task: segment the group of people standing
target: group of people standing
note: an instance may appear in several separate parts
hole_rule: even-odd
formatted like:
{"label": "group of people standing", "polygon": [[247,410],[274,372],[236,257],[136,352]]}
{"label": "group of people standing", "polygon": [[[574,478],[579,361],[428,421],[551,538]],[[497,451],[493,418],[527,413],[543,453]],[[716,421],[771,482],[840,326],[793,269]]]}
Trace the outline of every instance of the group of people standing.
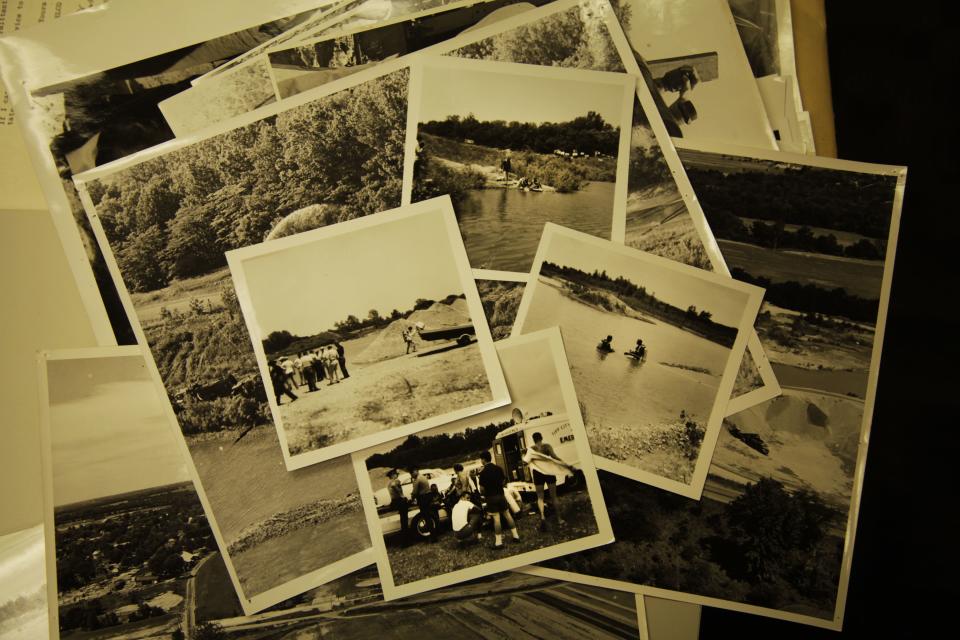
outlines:
{"label": "group of people standing", "polygon": [[[389,509],[399,511],[401,532],[405,542],[409,541],[409,510],[411,501],[418,507],[420,520],[425,531],[420,532],[429,543],[435,542],[440,526],[439,509],[444,508],[448,511],[454,536],[459,545],[474,543],[482,539],[481,529],[487,516],[492,520],[494,532],[494,549],[502,549],[504,529],[508,530],[512,540],[520,541],[515,516],[520,514],[522,503],[521,494],[508,487],[507,473],[495,463],[489,450],[484,450],[480,455],[482,466],[479,471],[469,472],[459,463],[454,465],[454,478],[445,496],[416,467],[410,468],[411,484],[411,499],[405,496],[398,468],[388,471],[388,489],[391,500]],[[540,472],[544,460],[549,461],[555,468],[564,467],[572,472],[573,467],[560,459],[550,445],[544,442],[541,433],[534,433],[530,450],[536,452],[535,460],[529,462],[531,473],[536,490],[541,532],[546,530],[545,490],[549,491],[550,500],[559,525],[564,525],[558,496],[556,476]]]}
{"label": "group of people standing", "polygon": [[274,359],[269,364],[271,380],[278,405],[280,405],[282,396],[286,395],[292,402],[299,398],[294,392],[307,385],[308,392],[317,391],[319,382],[326,379],[328,386],[350,377],[346,366],[345,349],[338,340],[333,343],[311,351],[301,351],[294,358]]}

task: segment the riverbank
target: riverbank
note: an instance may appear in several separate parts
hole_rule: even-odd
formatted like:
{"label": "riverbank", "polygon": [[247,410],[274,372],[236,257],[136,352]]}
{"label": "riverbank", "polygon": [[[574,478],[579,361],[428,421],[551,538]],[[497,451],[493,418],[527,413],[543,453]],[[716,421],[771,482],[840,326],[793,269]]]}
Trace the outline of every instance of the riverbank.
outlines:
{"label": "riverbank", "polygon": [[[511,164],[511,172],[516,178],[525,177],[531,180],[536,179],[544,186],[544,191],[551,190],[564,193],[581,190],[587,182],[615,182],[617,177],[617,159],[608,156],[590,157],[565,157],[528,151],[509,151],[450,139],[420,132],[419,137],[422,146],[421,157],[427,158],[427,162],[433,161],[447,168],[483,176],[488,188],[505,188],[495,179],[487,181],[487,176],[502,177],[501,162],[509,156]],[[430,178],[428,170],[424,178]]]}

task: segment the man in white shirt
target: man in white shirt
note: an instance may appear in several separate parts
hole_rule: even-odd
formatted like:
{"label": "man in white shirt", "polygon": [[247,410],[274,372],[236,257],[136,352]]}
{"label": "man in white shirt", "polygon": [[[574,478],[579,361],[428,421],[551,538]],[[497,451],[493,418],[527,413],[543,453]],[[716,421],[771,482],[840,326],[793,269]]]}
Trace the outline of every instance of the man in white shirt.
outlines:
{"label": "man in white shirt", "polygon": [[452,509],[451,522],[456,540],[461,544],[474,543],[481,539],[480,529],[483,518],[481,510],[474,505],[468,493],[461,493],[458,501]]}

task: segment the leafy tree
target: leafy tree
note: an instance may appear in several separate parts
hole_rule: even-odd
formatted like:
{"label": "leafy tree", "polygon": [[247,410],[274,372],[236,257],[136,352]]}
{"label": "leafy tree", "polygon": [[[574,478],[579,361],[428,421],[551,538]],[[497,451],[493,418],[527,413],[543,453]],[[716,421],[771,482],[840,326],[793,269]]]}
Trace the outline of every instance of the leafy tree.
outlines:
{"label": "leafy tree", "polygon": [[164,287],[168,282],[166,270],[160,257],[164,252],[166,244],[166,237],[159,226],[153,226],[130,237],[128,241],[124,243],[117,256],[118,265],[123,273],[127,285],[134,291],[147,291]]}
{"label": "leafy tree", "polygon": [[298,338],[286,330],[281,330],[272,332],[264,339],[263,344],[265,353],[272,354],[281,351],[286,348]]}
{"label": "leafy tree", "polygon": [[206,273],[225,264],[226,259],[213,229],[205,212],[199,209],[190,208],[182,211],[170,225],[168,245],[165,253],[167,260],[169,273],[172,278],[185,278]]}

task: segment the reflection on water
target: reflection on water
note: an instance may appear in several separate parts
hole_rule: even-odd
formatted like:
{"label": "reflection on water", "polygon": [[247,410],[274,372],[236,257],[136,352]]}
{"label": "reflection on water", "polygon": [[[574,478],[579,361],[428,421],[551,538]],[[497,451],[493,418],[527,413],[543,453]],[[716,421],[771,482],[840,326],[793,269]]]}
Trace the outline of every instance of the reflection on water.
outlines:
{"label": "reflection on water", "polygon": [[[567,298],[541,278],[522,329],[526,333],[559,324],[579,400],[586,406],[586,417],[590,422],[614,425],[658,425],[676,420],[682,409],[704,423],[713,405],[722,374],[731,352],[728,348],[659,321],[652,323],[598,310]],[[646,361],[641,363],[623,353],[632,349],[638,337],[649,346]],[[613,335],[613,353],[603,353],[595,347],[605,335]],[[670,363],[709,369],[710,375],[661,364]]]}
{"label": "reflection on water", "polygon": [[591,182],[584,190],[565,194],[549,192],[538,193],[509,189],[488,189],[472,191],[466,200],[457,207],[457,215],[460,228],[472,268],[529,272],[545,222],[551,222],[609,240],[611,231],[615,184],[608,182]]}

